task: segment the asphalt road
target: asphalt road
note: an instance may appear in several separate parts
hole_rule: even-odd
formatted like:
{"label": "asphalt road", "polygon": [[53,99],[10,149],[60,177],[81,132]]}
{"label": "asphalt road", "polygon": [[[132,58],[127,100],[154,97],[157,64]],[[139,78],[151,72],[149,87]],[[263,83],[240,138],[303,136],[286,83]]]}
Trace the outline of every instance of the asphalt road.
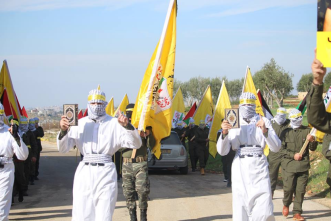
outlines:
{"label": "asphalt road", "polygon": [[[226,187],[226,183],[223,182],[223,175],[215,174],[207,174],[203,177],[197,172],[186,175],[182,175],[173,171],[165,171],[150,173],[151,191],[148,212],[148,220],[167,221],[211,220],[232,220],[232,200],[231,189]],[[71,220],[72,198],[72,189],[74,173],[80,158],[74,150],[66,154],[59,153],[55,145],[48,143],[43,143],[43,150],[41,158],[40,180],[35,182],[35,186],[29,186],[29,192],[30,196],[25,197],[23,203],[18,203],[16,196],[9,216],[10,220]],[[308,220],[331,220],[331,210],[327,207],[315,202],[311,198],[307,198],[303,203],[304,217]],[[113,220],[118,221],[129,220],[129,214],[126,208],[120,180],[118,184],[119,192]],[[275,191],[274,208],[274,213],[277,220],[292,220],[292,214],[287,219],[282,216],[282,190]]]}

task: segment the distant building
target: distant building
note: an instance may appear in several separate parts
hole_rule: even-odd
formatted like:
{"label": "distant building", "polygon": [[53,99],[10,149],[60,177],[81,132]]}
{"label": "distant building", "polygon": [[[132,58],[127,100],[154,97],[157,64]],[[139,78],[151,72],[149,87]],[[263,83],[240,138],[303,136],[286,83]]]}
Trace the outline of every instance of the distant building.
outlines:
{"label": "distant building", "polygon": [[38,109],[34,108],[36,109],[32,109],[31,112],[31,113],[36,114],[38,114],[39,110],[38,112]]}

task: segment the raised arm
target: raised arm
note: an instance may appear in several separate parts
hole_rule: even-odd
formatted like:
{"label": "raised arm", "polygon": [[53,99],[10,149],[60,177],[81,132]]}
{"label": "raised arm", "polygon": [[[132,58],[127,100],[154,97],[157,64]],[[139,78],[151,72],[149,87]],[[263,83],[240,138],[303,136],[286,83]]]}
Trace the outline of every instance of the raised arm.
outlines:
{"label": "raised arm", "polygon": [[226,119],[222,123],[222,132],[217,142],[217,152],[222,156],[224,156],[228,154],[230,150],[231,146],[228,134],[229,130],[230,128],[231,130],[231,126]]}
{"label": "raised arm", "polygon": [[60,124],[61,130],[58,135],[57,139],[57,143],[58,149],[61,153],[65,153],[70,151],[76,144],[76,140],[73,138],[77,138],[78,137],[74,135],[77,133],[78,133],[77,127],[75,126],[70,129],[70,131],[68,131],[69,127],[69,123],[66,117],[67,116],[62,116],[61,119]]}

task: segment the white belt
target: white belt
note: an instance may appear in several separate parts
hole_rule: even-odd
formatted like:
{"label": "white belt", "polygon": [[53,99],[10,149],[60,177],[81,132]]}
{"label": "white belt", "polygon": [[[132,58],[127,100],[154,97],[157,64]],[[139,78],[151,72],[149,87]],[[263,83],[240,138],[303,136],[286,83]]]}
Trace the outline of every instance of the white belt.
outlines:
{"label": "white belt", "polygon": [[8,157],[0,157],[0,164],[6,164],[14,162],[13,161],[13,159]]}
{"label": "white belt", "polygon": [[92,163],[111,163],[112,161],[112,159],[110,155],[104,154],[86,154],[85,156],[84,154],[83,161],[81,162]]}
{"label": "white belt", "polygon": [[243,147],[238,149],[236,154],[240,156],[250,155],[251,157],[251,155],[255,156],[259,156],[263,154],[263,149],[260,147]]}

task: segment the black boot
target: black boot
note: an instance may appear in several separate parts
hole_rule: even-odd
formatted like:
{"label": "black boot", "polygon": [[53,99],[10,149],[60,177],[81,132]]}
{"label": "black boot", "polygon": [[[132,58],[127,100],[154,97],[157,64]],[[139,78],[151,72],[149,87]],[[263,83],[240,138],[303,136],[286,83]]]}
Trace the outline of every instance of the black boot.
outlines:
{"label": "black boot", "polygon": [[141,216],[140,220],[143,221],[147,221],[147,209],[141,209],[141,211],[140,218]]}
{"label": "black boot", "polygon": [[23,191],[19,191],[19,195],[18,200],[19,202],[23,202]]}
{"label": "black boot", "polygon": [[137,216],[136,209],[131,209],[133,210],[129,210],[130,216],[130,221],[137,221]]}

